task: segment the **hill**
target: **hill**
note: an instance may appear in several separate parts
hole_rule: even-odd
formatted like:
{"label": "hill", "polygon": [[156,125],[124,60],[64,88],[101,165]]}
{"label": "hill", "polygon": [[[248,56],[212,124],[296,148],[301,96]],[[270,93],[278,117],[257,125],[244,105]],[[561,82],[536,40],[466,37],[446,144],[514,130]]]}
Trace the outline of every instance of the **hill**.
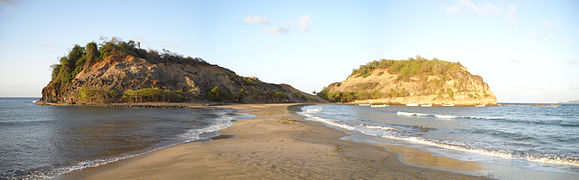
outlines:
{"label": "hill", "polygon": [[569,100],[571,101],[564,102],[560,102],[560,104],[579,104],[579,100]]}
{"label": "hill", "polygon": [[410,58],[407,60],[383,60],[373,61],[354,70],[348,78],[341,82],[332,83],[323,89],[318,95],[323,98],[333,102],[352,103],[397,104],[424,104],[445,105],[449,104],[462,105],[497,105],[497,100],[487,83],[484,82],[482,77],[469,73],[466,68],[459,63],[455,63],[436,59],[428,60],[419,56],[416,58]]}
{"label": "hill", "polygon": [[140,48],[138,44],[132,41],[126,42],[114,39],[100,44],[92,42],[83,47],[78,45],[74,46],[67,56],[60,58],[60,63],[53,65],[52,79],[48,85],[43,88],[40,103],[97,104],[135,102],[223,102],[256,103],[305,102],[317,102],[325,100],[318,97],[304,93],[286,84],[272,84],[263,82],[254,77],[243,77],[228,69],[215,65],[210,64],[199,58],[185,57],[165,50],[161,53],[154,50],[145,50]]}

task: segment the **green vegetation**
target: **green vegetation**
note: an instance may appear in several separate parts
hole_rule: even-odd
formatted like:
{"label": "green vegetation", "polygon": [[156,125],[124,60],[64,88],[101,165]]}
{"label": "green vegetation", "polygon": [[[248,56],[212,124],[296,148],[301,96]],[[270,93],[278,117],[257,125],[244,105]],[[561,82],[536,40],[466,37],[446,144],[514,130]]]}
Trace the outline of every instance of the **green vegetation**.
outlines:
{"label": "green vegetation", "polygon": [[100,88],[80,88],[79,91],[79,95],[81,100],[85,102],[104,101],[108,99],[115,99],[121,96],[121,93],[115,90]]}
{"label": "green vegetation", "polygon": [[[372,61],[365,65],[361,65],[358,69],[353,69],[351,76],[356,75],[356,77],[367,77],[376,69],[387,69],[389,73],[394,74],[398,74],[398,80],[408,81],[411,77],[419,75],[421,76],[428,75],[440,75],[458,71],[462,66],[460,63],[456,63],[440,60],[434,58],[430,60],[418,56],[415,58],[410,58],[407,60],[386,60]],[[378,73],[379,76],[384,73]]]}
{"label": "green vegetation", "polygon": [[52,65],[52,81],[64,84],[70,83],[83,69],[91,67],[94,64],[110,56],[118,56],[131,55],[140,58],[144,58],[153,62],[160,62],[175,61],[195,63],[206,63],[205,61],[199,58],[184,57],[181,55],[164,50],[162,54],[154,50],[148,50],[142,49],[133,41],[124,42],[115,37],[110,40],[101,42],[100,47],[94,42],[90,42],[84,47],[76,44],[66,56],[59,58],[59,64]]}
{"label": "green vegetation", "polygon": [[355,101],[358,100],[375,99],[382,98],[387,96],[380,92],[376,91],[372,91],[352,92],[328,92],[328,91],[327,87],[324,87],[317,95],[322,98],[332,102],[342,102],[342,103]]}
{"label": "green vegetation", "polygon": [[285,102],[283,101],[289,99],[288,95],[287,95],[284,93],[274,90],[273,90],[269,92],[269,96],[270,96],[273,103],[278,102]]}
{"label": "green vegetation", "polygon": [[142,88],[144,89],[132,90],[126,90],[123,94],[122,98],[129,102],[177,102],[186,100],[187,94],[179,90],[173,90],[154,88]]}
{"label": "green vegetation", "polygon": [[239,89],[241,90],[233,95],[233,99],[237,101],[237,102],[241,102],[243,99],[244,98],[247,96],[247,92],[243,89]]}
{"label": "green vegetation", "polygon": [[215,87],[210,90],[209,90],[207,94],[207,98],[213,101],[223,101],[232,99],[231,95],[230,95],[229,91],[218,86],[213,86]]}
{"label": "green vegetation", "polygon": [[373,89],[380,83],[374,82],[362,82],[364,83],[359,83],[354,86],[358,89],[365,90],[369,89]]}

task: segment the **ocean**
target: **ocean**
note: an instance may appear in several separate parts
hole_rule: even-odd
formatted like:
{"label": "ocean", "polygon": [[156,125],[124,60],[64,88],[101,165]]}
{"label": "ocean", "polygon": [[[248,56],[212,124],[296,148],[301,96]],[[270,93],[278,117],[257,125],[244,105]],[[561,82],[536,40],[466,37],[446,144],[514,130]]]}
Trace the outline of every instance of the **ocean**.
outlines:
{"label": "ocean", "polygon": [[151,108],[59,106],[42,106],[32,103],[39,98],[0,98],[0,179],[43,179],[53,177],[89,167],[93,167],[136,156],[159,149],[188,142],[204,140],[220,135],[218,131],[230,126],[236,119],[249,117],[236,115],[234,110],[228,109],[206,108]]}
{"label": "ocean", "polygon": [[[375,107],[327,104],[304,106],[299,114],[310,120],[321,122],[326,125],[345,132],[349,135],[348,139],[360,142],[389,145],[404,145],[418,148],[436,155],[459,160],[481,162],[485,164],[492,164],[498,167],[514,167],[525,171],[542,172],[564,175],[562,179],[570,178],[579,179],[579,105],[545,106],[533,106],[529,104],[506,104],[502,106],[472,107],[407,107],[403,106]],[[495,171],[487,171],[476,175],[482,175],[504,179],[520,179],[507,172],[500,172],[500,168]],[[547,175],[542,177],[548,179],[557,179],[558,176]]]}

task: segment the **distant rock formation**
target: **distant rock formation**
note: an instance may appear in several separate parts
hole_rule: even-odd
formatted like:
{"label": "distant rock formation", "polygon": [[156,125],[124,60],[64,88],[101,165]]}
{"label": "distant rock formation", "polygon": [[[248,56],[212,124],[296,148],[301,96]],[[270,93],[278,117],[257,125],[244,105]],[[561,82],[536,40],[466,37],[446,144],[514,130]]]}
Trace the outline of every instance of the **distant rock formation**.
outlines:
{"label": "distant rock formation", "polygon": [[405,60],[384,60],[374,61],[362,66],[358,69],[353,70],[352,74],[344,81],[333,83],[324,88],[318,95],[328,100],[336,102],[367,104],[365,103],[378,104],[402,104],[449,105],[497,105],[497,100],[487,83],[483,81],[482,77],[470,74],[460,63],[454,63],[436,59],[430,60],[425,59],[418,56],[416,59],[412,58]]}
{"label": "distant rock formation", "polygon": [[562,102],[559,104],[579,104],[579,100],[571,100],[566,102]]}
{"label": "distant rock formation", "polygon": [[243,77],[228,69],[208,63],[199,58],[184,57],[164,50],[163,54],[152,50],[147,51],[139,48],[133,41],[125,42],[112,39],[111,41],[102,43],[99,48],[96,43],[90,43],[83,47],[76,45],[67,56],[62,58],[59,64],[53,66],[52,80],[42,91],[41,103],[98,104],[132,102],[226,102],[259,103],[304,102],[324,102],[321,98],[300,91],[287,84],[272,84],[263,82],[254,77]]}

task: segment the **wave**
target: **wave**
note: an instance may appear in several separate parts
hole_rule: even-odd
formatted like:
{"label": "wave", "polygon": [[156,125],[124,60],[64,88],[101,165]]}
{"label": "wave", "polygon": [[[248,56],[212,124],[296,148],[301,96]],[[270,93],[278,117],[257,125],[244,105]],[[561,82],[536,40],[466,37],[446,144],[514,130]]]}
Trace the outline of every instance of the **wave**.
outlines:
{"label": "wave", "polygon": [[[356,128],[353,126],[342,123],[340,123],[323,118],[312,114],[306,113],[299,113],[305,116],[324,123],[341,128],[349,130],[353,130]],[[308,112],[309,109],[305,111],[306,112]]]}
{"label": "wave", "polygon": [[452,115],[430,114],[416,113],[399,111],[397,113],[398,116],[417,117],[426,117],[435,118],[443,120],[458,119],[465,119],[484,120],[488,120],[505,122],[510,123],[525,123],[530,124],[551,125],[555,125],[567,127],[579,127],[579,123],[571,122],[567,122],[559,120],[556,121],[552,120],[522,120],[503,117],[476,116],[462,116]]}
{"label": "wave", "polygon": [[394,131],[398,130],[396,128],[381,126],[373,125],[361,124],[359,125],[370,129],[376,129],[390,131]]}
{"label": "wave", "polygon": [[397,112],[397,115],[402,116],[429,116],[429,114],[416,113],[404,112],[401,111]]}
{"label": "wave", "polygon": [[191,129],[186,132],[186,133],[179,135],[181,137],[185,138],[184,144],[185,143],[195,141],[201,139],[200,136],[201,134],[206,133],[216,132],[220,130],[224,129],[232,125],[235,118],[236,117],[229,116],[224,113],[226,112],[221,112],[217,114],[219,118],[215,118],[216,123],[213,125],[204,128],[198,129]]}
{"label": "wave", "polygon": [[[506,150],[502,149],[480,148],[472,147],[460,142],[443,142],[435,140],[431,140],[420,137],[408,136],[402,136],[396,133],[391,133],[398,130],[396,128],[381,126],[362,124],[358,127],[342,123],[307,113],[299,113],[305,116],[332,126],[352,131],[356,131],[367,135],[381,137],[396,140],[404,141],[412,143],[437,147],[446,149],[455,150],[478,154],[505,159],[519,159],[534,162],[554,164],[579,167],[579,159],[572,157],[560,157],[555,155],[543,154],[533,155],[525,152]],[[398,112],[397,115],[410,116],[425,116],[429,114]],[[525,140],[529,138],[521,138]]]}
{"label": "wave", "polygon": [[182,140],[176,143],[171,144],[136,153],[135,152],[123,154],[119,156],[82,161],[74,163],[73,165],[46,169],[34,169],[25,171],[19,170],[13,170],[0,174],[0,179],[4,178],[13,179],[15,178],[20,179],[49,179],[75,171],[93,167],[97,167],[103,165],[122,160],[139,156],[162,149],[181,144],[201,140],[201,134],[216,132],[232,125],[235,117],[227,115],[226,112],[218,112],[215,121],[216,123],[207,127],[199,129],[191,129],[178,136],[182,138]]}

